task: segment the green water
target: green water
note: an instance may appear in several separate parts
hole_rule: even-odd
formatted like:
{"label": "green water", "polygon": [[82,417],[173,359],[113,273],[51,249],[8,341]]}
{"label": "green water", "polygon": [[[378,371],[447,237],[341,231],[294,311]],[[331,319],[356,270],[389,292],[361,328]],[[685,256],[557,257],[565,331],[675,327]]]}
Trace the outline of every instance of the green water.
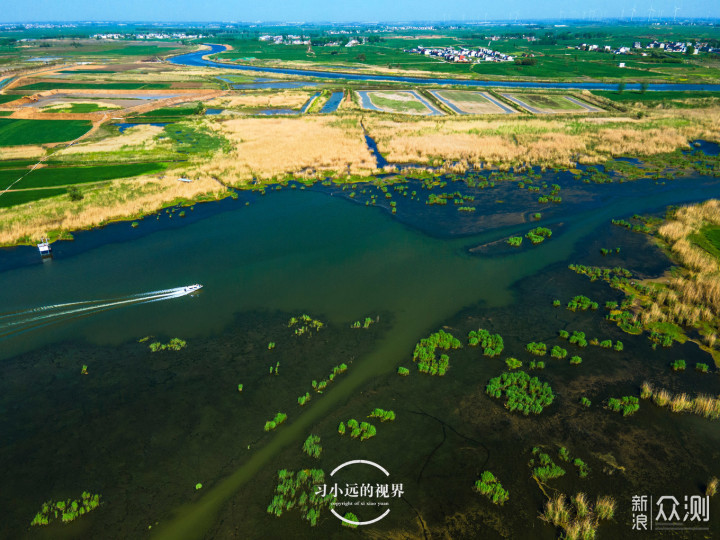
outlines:
{"label": "green water", "polygon": [[[177,335],[192,344],[202,342],[204,350],[191,350],[198,360],[217,357],[218,378],[231,357],[238,362],[239,380],[247,380],[255,369],[262,372],[274,358],[258,351],[258,343],[267,343],[263,320],[281,333],[285,329],[270,314],[309,314],[327,323],[340,336],[353,320],[382,314],[378,332],[364,345],[357,343],[357,353],[322,348],[320,333],[306,353],[313,375],[294,365],[300,386],[273,391],[273,383],[263,382],[267,406],[253,411],[289,410],[289,422],[267,437],[262,435],[262,422],[273,415],[246,422],[247,431],[232,450],[212,443],[212,434],[176,440],[188,455],[176,463],[208,461],[215,477],[197,494],[161,482],[173,495],[157,495],[157,507],[139,508],[123,518],[135,533],[147,523],[161,522],[154,530],[159,538],[202,538],[216,526],[225,504],[257,476],[275,472],[277,456],[304,440],[309,430],[362,393],[363,389],[395,371],[402,362],[418,377],[408,358],[415,343],[465,309],[521,314],[529,308],[517,284],[567,260],[593,234],[606,229],[611,218],[709,195],[719,189],[709,180],[697,180],[648,193],[644,186],[590,186],[576,204],[564,204],[568,212],[548,225],[561,231],[540,247],[499,255],[469,255],[467,248],[526,231],[532,225],[520,224],[452,240],[431,238],[399,223],[380,209],[363,207],[323,194],[299,191],[274,193],[246,207],[214,215],[179,229],[158,231],[130,242],[109,243],[74,257],[3,272],[0,299],[5,313],[72,301],[118,297],[202,282],[201,294],[116,308],[4,338],[0,353],[11,373],[20,373],[29,382],[27,408],[43,401],[38,396],[68,383],[73,377],[64,372],[50,379],[42,371],[56,354],[55,366],[65,367],[67,356],[93,360],[90,374],[108,369],[108,381],[117,381],[118,396],[132,386],[132,374],[123,373],[123,362],[142,373],[144,363],[152,370],[154,358],[128,345],[149,334],[164,340]],[[352,357],[350,369],[321,396],[316,396],[305,408],[289,407],[287,397],[296,397],[320,369],[319,359],[335,364]],[[240,326],[247,336],[257,331],[255,349],[230,347],[236,314],[261,313],[254,326]],[[221,411],[236,382],[228,379],[226,388],[196,388],[209,401],[197,403],[211,416],[215,398]],[[134,474],[131,453],[113,465],[130,495],[141,488],[125,476]],[[163,356],[162,364],[182,377],[192,372],[191,356]],[[35,418],[18,430],[41,442],[45,419]],[[58,489],[48,484],[46,492],[25,497],[28,509],[34,499],[36,507]],[[127,399],[118,398],[118,407],[131,408],[132,400],[152,404],[152,394]],[[263,508],[271,498],[271,491],[263,488],[251,499]],[[141,409],[126,413],[140,424],[161,421],[143,417]],[[277,347],[284,366],[292,363],[293,351]],[[32,510],[13,521],[13,528],[32,519]],[[15,471],[19,475],[25,467],[51,467],[47,461],[42,464],[24,463]],[[11,440],[0,456],[18,456]],[[93,351],[123,351],[116,356],[94,357]],[[82,536],[89,525],[73,524],[73,534]],[[110,467],[109,463],[93,463],[92,449],[85,458],[96,468]],[[185,470],[177,472],[186,485],[195,484]],[[183,420],[176,416],[166,420],[181,427]],[[163,396],[163,383],[149,386]],[[87,517],[97,535],[101,524]],[[195,396],[171,396],[191,403]],[[4,402],[1,409],[7,413],[14,405]],[[447,380],[463,371],[450,371]],[[112,433],[111,426],[98,431]]]}

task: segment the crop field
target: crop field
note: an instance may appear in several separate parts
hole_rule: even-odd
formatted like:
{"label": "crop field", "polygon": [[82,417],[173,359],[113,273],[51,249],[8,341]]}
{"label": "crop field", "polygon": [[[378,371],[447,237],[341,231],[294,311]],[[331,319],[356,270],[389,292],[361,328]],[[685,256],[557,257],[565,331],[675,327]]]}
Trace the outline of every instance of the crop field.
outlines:
{"label": "crop field", "polygon": [[16,100],[22,97],[18,95],[0,94],[0,104],[8,103]]}
{"label": "crop field", "polygon": [[10,191],[0,195],[0,208],[5,208],[18,205],[67,193],[66,188],[52,188],[48,189],[34,189],[19,191]]}
{"label": "crop field", "polygon": [[173,83],[151,83],[111,82],[102,83],[80,82],[59,82],[48,81],[33,83],[15,88],[13,90],[22,91],[43,91],[57,89],[63,89],[67,90],[74,89],[102,89],[117,90],[170,89]]}
{"label": "crop field", "polygon": [[465,114],[502,114],[508,112],[499,106],[491,101],[484,95],[480,92],[457,90],[435,90],[430,92],[436,97],[447,104],[453,106]]}
{"label": "crop field", "polygon": [[[120,178],[124,178],[160,172],[165,169],[166,165],[162,163],[132,163],[126,164],[107,165],[84,167],[45,167],[34,170],[12,187],[16,189],[44,188],[105,181]],[[0,189],[6,189],[21,176],[29,171],[26,169],[1,169],[0,174]]]}
{"label": "crop field", "polygon": [[80,120],[33,120],[0,118],[0,147],[40,144],[61,142],[74,140],[88,131],[91,126],[90,121]]}
{"label": "crop field", "polygon": [[415,91],[358,91],[363,108],[387,112],[418,115],[440,115],[442,113],[427,103],[422,101]]}
{"label": "crop field", "polygon": [[97,103],[83,103],[73,102],[67,103],[67,102],[47,106],[42,109],[42,112],[51,113],[74,113],[79,114],[106,111],[120,108],[109,104]]}
{"label": "crop field", "polygon": [[552,94],[521,93],[523,94],[501,94],[506,98],[533,113],[540,114],[546,114],[572,112],[594,112],[598,110],[593,107],[581,105],[578,100],[573,101],[567,96]]}

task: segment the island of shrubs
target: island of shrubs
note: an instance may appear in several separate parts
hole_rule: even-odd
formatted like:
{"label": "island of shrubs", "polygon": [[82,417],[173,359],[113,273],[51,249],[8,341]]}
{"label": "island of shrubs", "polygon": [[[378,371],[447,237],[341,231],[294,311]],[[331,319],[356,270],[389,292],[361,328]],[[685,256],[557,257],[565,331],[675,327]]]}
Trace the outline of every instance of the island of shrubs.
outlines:
{"label": "island of shrubs", "polygon": [[490,357],[499,356],[502,352],[504,348],[503,338],[498,334],[492,334],[488,331],[484,329],[480,329],[477,331],[470,331],[468,335],[468,344],[471,346],[480,346],[483,350],[483,354]]}
{"label": "island of shrubs", "polygon": [[283,469],[278,471],[278,484],[275,490],[276,494],[267,509],[268,513],[280,517],[284,511],[298,508],[303,518],[309,522],[312,527],[316,525],[323,508],[331,508],[336,499],[330,492],[323,494],[315,488],[325,483],[324,471],[317,469],[306,469],[295,472]]}
{"label": "island of shrubs", "polygon": [[482,474],[480,479],[475,482],[474,490],[490,499],[495,504],[502,505],[509,499],[509,495],[508,491],[504,489],[492,472],[488,471],[484,471]]}
{"label": "island of shrubs", "polygon": [[417,363],[418,369],[421,373],[443,376],[449,368],[449,357],[443,353],[439,360],[434,353],[437,348],[445,350],[461,348],[462,346],[459,340],[442,329],[421,340],[416,346],[413,355],[413,361]]}
{"label": "island of shrubs", "polygon": [[486,393],[495,398],[505,397],[505,406],[508,410],[522,412],[525,416],[530,413],[537,414],[541,413],[544,408],[552,404],[554,397],[551,387],[546,382],[541,382],[535,377],[531,377],[524,371],[505,372],[501,376],[491,379],[486,387]]}
{"label": "island of shrubs", "polygon": [[365,422],[358,423],[356,419],[349,419],[347,422],[347,428],[345,423],[341,422],[338,427],[338,433],[344,436],[348,429],[350,430],[350,436],[353,438],[358,438],[362,441],[366,440],[376,435],[376,428],[371,423]]}

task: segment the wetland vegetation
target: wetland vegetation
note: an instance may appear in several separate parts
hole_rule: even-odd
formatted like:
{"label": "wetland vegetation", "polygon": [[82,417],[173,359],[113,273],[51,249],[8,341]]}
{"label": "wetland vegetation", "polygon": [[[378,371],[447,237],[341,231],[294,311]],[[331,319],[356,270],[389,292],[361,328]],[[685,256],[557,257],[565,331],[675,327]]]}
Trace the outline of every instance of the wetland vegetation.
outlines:
{"label": "wetland vegetation", "polygon": [[[196,281],[206,284],[201,295],[88,314],[18,333],[4,323],[1,388],[4,473],[0,502],[8,511],[0,536],[23,537],[39,502],[52,495],[32,522],[56,537],[67,522],[100,505],[101,511],[66,528],[92,537],[157,535],[265,538],[356,535],[327,512],[335,500],[324,472],[349,459],[377,460],[407,492],[373,534],[390,536],[623,538],[630,535],[630,495],[637,493],[688,495],[717,492],[717,446],[708,420],[720,418],[717,395],[719,214],[716,196],[720,166],[713,141],[720,140],[718,102],[713,93],[512,91],[527,105],[571,114],[457,115],[413,84],[315,80],[320,97],[302,114],[260,117],[261,107],[300,109],[315,89],[232,88],[237,84],[265,84],[243,74],[218,81],[219,69],[154,61],[182,45],[75,39],[77,46],[42,37],[48,43],[0,41],[0,66],[11,56],[60,51],[63,61],[38,74],[25,60],[16,85],[0,94],[4,124],[0,124],[0,181],[19,184],[0,198],[0,244],[12,245],[67,237],[68,232],[101,225],[53,245],[56,260],[39,265],[35,246],[5,250],[1,258],[5,315],[46,316],[66,303],[128,295]],[[505,36],[514,29],[499,27],[493,46],[512,52],[535,50],[537,63],[449,63],[399,51],[422,39],[439,45],[449,38],[412,30],[369,33],[380,41],[345,48],[321,42],[339,37],[311,29],[310,46],[260,42],[261,31],[285,34],[301,30],[240,28],[236,31],[202,29],[238,46],[221,56],[253,65],[332,62],[330,69],[385,73],[404,67],[467,77],[548,77],[552,70],[574,79],[577,64],[613,81],[685,75],[696,81],[720,79],[707,54],[685,55],[677,66],[635,58],[621,70],[606,52],[567,51],[567,45],[616,36],[561,37],[575,29],[526,30],[536,40]],[[487,43],[484,29],[442,30],[463,43]],[[357,91],[367,87],[387,112],[360,110]],[[63,100],[91,85],[104,95],[91,105]],[[57,91],[59,106],[30,105],[44,88]],[[317,113],[330,91],[344,94],[336,112]],[[411,91],[445,113],[431,118],[403,114],[430,110]],[[581,115],[564,94],[603,111]],[[85,486],[104,493],[73,500],[61,499]],[[688,30],[669,26],[642,30],[676,36]],[[307,81],[277,73],[278,83],[306,85]],[[367,519],[362,509],[341,514],[352,521]],[[410,376],[410,354],[419,372],[446,378]],[[442,92],[458,100],[471,92],[447,89]],[[119,125],[100,120],[104,113],[126,120]],[[493,88],[482,93],[511,106]]]}

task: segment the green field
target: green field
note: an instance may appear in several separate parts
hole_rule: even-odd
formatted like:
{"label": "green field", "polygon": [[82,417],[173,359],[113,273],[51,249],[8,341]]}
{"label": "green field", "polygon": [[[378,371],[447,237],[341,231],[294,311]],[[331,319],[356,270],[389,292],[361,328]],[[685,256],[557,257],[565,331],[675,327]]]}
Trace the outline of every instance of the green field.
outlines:
{"label": "green field", "polygon": [[54,106],[49,106],[42,109],[42,112],[47,113],[87,113],[119,109],[119,107],[105,107],[92,103],[72,103],[62,107]]}
{"label": "green field", "polygon": [[88,131],[92,124],[85,120],[40,120],[10,119],[0,118],[0,147],[61,142],[74,140]]}
{"label": "green field", "polygon": [[560,95],[544,94],[510,94],[515,98],[531,107],[542,110],[558,110],[581,111],[585,110],[583,107],[571,102]]}
{"label": "green field", "polygon": [[127,90],[140,90],[145,89],[149,90],[160,89],[170,89],[172,85],[168,83],[94,83],[88,82],[84,83],[78,82],[38,82],[17,88],[14,90],[27,91],[40,91],[56,89],[104,89]]}
{"label": "green field", "polygon": [[443,97],[452,101],[469,102],[473,102],[485,104],[492,104],[485,97],[478,92],[458,90],[443,90],[437,92]]}
{"label": "green field", "polygon": [[24,96],[14,95],[4,94],[0,94],[0,104],[7,103],[14,101]]}
{"label": "green field", "polygon": [[12,113],[12,111],[0,111],[0,117],[3,116],[10,116]]}
{"label": "green field", "polygon": [[672,91],[653,92],[627,91],[620,93],[616,91],[595,91],[594,89],[593,94],[618,102],[644,102],[665,101],[709,98],[720,98],[720,94],[716,92],[694,92]]}
{"label": "green field", "polygon": [[711,255],[720,261],[720,226],[705,226],[698,233],[690,236],[690,240]]}
{"label": "green field", "polygon": [[370,100],[376,107],[390,110],[390,111],[402,113],[413,112],[428,113],[430,112],[426,106],[409,94],[401,94],[404,96],[406,95],[414,99],[406,101],[393,99],[387,97],[381,96],[374,92],[369,92],[368,96]]}
{"label": "green field", "polygon": [[[14,186],[15,189],[21,189],[64,186],[69,185],[104,181],[160,172],[166,168],[166,163],[133,163],[84,167],[50,167],[35,169]],[[0,189],[5,189],[24,174],[28,172],[27,169],[2,169],[0,173]]]}
{"label": "green field", "polygon": [[1,195],[0,196],[0,208],[13,206],[67,193],[67,190],[63,188],[55,188],[51,189],[42,189],[22,191],[12,192],[7,192]]}

